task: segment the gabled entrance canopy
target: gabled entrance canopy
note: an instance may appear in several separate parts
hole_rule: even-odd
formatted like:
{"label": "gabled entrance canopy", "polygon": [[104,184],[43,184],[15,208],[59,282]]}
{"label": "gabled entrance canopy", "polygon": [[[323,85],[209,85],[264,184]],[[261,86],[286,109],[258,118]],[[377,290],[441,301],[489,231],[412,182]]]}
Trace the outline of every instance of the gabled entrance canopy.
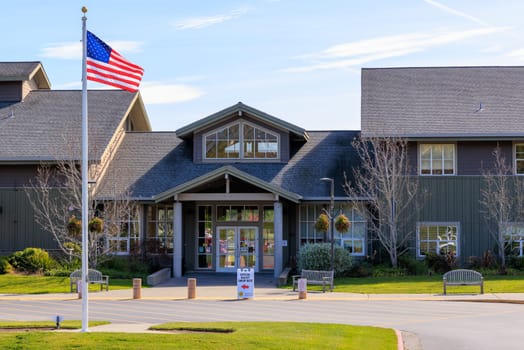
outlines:
{"label": "gabled entrance canopy", "polygon": [[[302,196],[286,190],[244,172],[232,166],[228,165],[219,168],[185,183],[179,185],[154,197],[155,202],[161,202],[170,198],[173,198],[178,201],[203,200],[236,200],[240,201],[245,200],[259,200],[276,201],[280,197],[287,199],[297,204],[302,198]],[[207,186],[222,180],[223,184],[219,185],[220,191],[217,191],[217,187],[213,185],[213,190],[206,191]],[[237,178],[244,186],[236,186],[233,189],[232,180]],[[251,187],[253,190],[245,190],[246,186]],[[236,181],[237,185],[240,182]]]}

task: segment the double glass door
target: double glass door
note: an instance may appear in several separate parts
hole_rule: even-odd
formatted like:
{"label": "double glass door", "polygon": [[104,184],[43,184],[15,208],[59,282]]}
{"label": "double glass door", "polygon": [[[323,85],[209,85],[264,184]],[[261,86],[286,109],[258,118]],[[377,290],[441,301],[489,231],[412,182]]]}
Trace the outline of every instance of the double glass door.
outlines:
{"label": "double glass door", "polygon": [[252,268],[258,273],[258,264],[257,260],[258,252],[258,227],[217,227],[217,237],[218,241],[217,258],[217,272],[235,272],[239,268]]}

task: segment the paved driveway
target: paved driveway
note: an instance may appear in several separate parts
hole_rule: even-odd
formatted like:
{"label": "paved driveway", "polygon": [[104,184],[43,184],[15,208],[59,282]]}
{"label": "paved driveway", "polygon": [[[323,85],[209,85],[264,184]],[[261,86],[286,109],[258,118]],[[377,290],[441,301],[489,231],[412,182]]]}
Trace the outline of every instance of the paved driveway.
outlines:
{"label": "paved driveway", "polygon": [[[419,334],[424,350],[482,349],[523,349],[522,329],[524,325],[524,305],[497,303],[418,300],[364,300],[360,299],[348,300],[300,300],[296,299],[274,300],[145,300],[89,300],[89,319],[94,320],[106,320],[116,323],[143,323],[154,324],[173,321],[295,321],[351,324],[390,327]],[[58,314],[66,319],[81,319],[82,300],[29,300],[0,300],[0,318],[8,320],[34,320],[51,319]]]}

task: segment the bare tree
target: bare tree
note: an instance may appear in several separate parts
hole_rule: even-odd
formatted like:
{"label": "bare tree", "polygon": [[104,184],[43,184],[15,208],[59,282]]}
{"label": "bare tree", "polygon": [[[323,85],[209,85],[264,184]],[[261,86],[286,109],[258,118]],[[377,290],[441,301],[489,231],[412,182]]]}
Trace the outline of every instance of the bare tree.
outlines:
{"label": "bare tree", "polygon": [[[395,137],[368,137],[354,140],[353,145],[360,159],[359,167],[353,172],[354,180],[352,184],[345,173],[346,180],[344,185],[346,193],[354,203],[354,207],[358,210],[360,215],[367,218],[370,233],[375,235],[388,253],[392,267],[397,267],[398,257],[408,249],[408,243],[411,238],[413,231],[409,230],[406,224],[411,216],[416,212],[417,205],[413,205],[418,194],[418,182],[416,176],[410,176],[408,157],[408,144],[406,140]],[[369,202],[369,207],[362,206],[354,199],[363,199]]]}
{"label": "bare tree", "polygon": [[[81,173],[78,161],[59,159],[52,164],[42,164],[38,169],[37,175],[25,190],[35,214],[35,221],[45,230],[52,234],[60,249],[66,254],[81,258],[82,236],[80,231],[70,229],[75,221],[81,220],[82,192],[82,184]],[[137,207],[134,202],[129,200],[129,190],[120,191],[103,188],[108,184],[98,183],[89,187],[89,222],[95,217],[103,218],[104,228],[100,230],[95,229],[95,225],[91,225],[88,234],[88,258],[90,267],[96,267],[100,260],[106,257],[115,251],[115,243],[121,232],[121,224],[136,215]],[[102,167],[97,162],[90,162],[89,169],[89,179],[99,179]],[[106,193],[104,200],[99,199],[99,193]],[[107,193],[111,193],[108,199]]]}
{"label": "bare tree", "polygon": [[480,202],[483,207],[483,211],[488,225],[490,234],[497,244],[500,263],[500,270],[504,273],[506,266],[506,248],[511,245],[511,223],[518,221],[523,211],[523,206],[524,186],[521,178],[513,175],[511,164],[507,161],[499,145],[493,150],[494,162],[491,168],[482,170],[484,185],[481,189],[481,197]]}

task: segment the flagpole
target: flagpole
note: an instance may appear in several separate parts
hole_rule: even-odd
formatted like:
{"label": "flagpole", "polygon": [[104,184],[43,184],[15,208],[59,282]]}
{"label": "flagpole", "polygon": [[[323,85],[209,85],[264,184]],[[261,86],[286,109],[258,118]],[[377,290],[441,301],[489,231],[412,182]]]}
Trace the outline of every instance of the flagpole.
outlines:
{"label": "flagpole", "polygon": [[87,81],[86,65],[87,49],[87,42],[86,17],[87,9],[85,6],[81,8],[83,13],[82,22],[82,162],[81,166],[82,188],[82,281],[81,285],[82,307],[82,332],[88,332],[88,280],[88,217],[89,213],[88,208],[88,120]]}

